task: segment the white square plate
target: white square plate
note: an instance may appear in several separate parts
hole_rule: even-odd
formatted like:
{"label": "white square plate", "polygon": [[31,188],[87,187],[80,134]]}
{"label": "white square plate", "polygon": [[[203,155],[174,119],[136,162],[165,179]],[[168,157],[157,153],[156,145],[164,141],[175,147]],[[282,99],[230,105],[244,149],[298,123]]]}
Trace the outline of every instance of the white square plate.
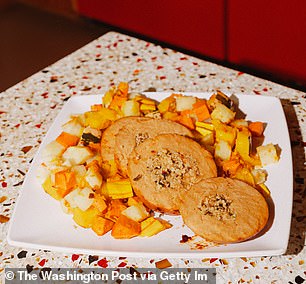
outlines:
{"label": "white square plate", "polygon": [[[61,133],[61,125],[68,121],[71,114],[82,113],[89,110],[91,105],[101,103],[102,96],[93,95],[74,97],[68,100],[56,118],[39,149],[26,176],[23,187],[10,222],[8,237],[9,244],[21,247],[54,250],[63,252],[114,255],[118,256],[151,257],[188,257],[192,258],[215,257],[229,257],[275,255],[283,254],[286,250],[289,236],[291,218],[293,187],[292,164],[290,141],[285,116],[279,99],[273,97],[249,95],[237,95],[239,102],[239,108],[247,115],[246,119],[253,121],[261,121],[267,123],[264,144],[270,143],[278,144],[281,149],[281,155],[279,163],[266,167],[268,174],[267,186],[269,187],[274,204],[274,218],[270,227],[265,233],[258,237],[241,243],[211,247],[203,250],[196,250],[189,245],[180,243],[183,234],[190,236],[194,235],[182,222],[181,217],[165,216],[173,225],[173,227],[150,238],[135,238],[128,240],[115,240],[109,233],[99,238],[91,229],[84,229],[75,225],[71,215],[64,214],[59,203],[44,192],[41,186],[35,178],[37,168],[41,162],[41,150]],[[160,101],[171,93],[147,93],[146,95]],[[184,93],[188,95],[207,98],[212,94],[204,93]]]}

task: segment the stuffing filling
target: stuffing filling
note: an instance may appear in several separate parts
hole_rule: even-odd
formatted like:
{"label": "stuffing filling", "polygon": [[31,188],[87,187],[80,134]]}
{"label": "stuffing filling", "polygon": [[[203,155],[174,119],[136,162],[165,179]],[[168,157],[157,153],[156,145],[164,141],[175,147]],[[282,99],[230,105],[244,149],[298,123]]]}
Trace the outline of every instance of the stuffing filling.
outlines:
{"label": "stuffing filling", "polygon": [[222,195],[216,194],[205,198],[202,202],[200,207],[199,208],[204,214],[205,215],[213,216],[217,218],[217,220],[223,221],[221,220],[235,219],[236,215],[232,209],[231,206],[232,201],[231,201],[227,199]]}
{"label": "stuffing filling", "polygon": [[147,139],[149,138],[149,134],[146,132],[144,133],[137,133],[135,137],[135,142],[136,146],[137,146],[142,143]]}
{"label": "stuffing filling", "polygon": [[199,170],[196,161],[189,156],[180,153],[175,151],[172,151],[165,149],[157,152],[147,160],[147,169],[158,189],[164,188],[168,188],[175,189],[179,187],[184,186],[188,189],[196,182],[199,175]]}

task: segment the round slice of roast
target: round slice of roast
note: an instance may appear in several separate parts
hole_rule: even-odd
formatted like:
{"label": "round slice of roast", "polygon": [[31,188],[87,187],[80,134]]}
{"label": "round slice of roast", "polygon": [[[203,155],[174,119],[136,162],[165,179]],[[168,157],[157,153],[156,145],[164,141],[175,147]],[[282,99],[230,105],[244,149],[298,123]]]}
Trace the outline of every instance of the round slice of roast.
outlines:
{"label": "round slice of roast", "polygon": [[116,136],[119,132],[122,127],[138,121],[139,120],[146,120],[146,118],[138,117],[125,117],[115,121],[114,123],[107,128],[105,130],[102,135],[101,142],[101,156],[103,161],[111,161],[115,159],[114,156],[116,142],[115,141]]}
{"label": "round slice of roast", "polygon": [[163,134],[146,140],[135,148],[130,157],[128,165],[128,174],[135,193],[144,203],[148,208],[168,213],[177,213],[185,193],[192,189],[193,185],[203,179],[217,176],[217,172],[215,163],[211,154],[196,142],[190,138],[176,134]]}
{"label": "round slice of roast", "polygon": [[132,120],[125,124],[120,130],[117,134],[115,140],[115,147],[114,151],[115,155],[115,160],[119,170],[123,176],[127,176],[127,170],[128,160],[134,148],[149,138],[152,138],[158,135],[170,133],[177,134],[184,136],[192,137],[192,133],[189,129],[178,123],[169,120],[161,119],[145,118],[141,118],[137,120]]}
{"label": "round slice of roast", "polygon": [[209,241],[220,243],[229,243],[240,242],[250,238],[260,232],[267,223],[269,215],[269,211],[267,203],[264,197],[253,187],[241,181],[228,178],[219,177],[203,180],[198,183],[193,185],[192,189],[185,194],[180,207],[180,212],[184,222],[193,232]]}

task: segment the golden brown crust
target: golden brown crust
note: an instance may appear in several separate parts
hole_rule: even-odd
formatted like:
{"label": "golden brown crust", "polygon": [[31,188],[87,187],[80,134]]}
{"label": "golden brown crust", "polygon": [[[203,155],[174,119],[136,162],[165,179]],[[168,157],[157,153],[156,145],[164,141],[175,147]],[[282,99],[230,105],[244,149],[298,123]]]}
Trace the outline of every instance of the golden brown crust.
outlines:
{"label": "golden brown crust", "polygon": [[221,243],[231,243],[243,241],[252,237],[262,230],[268,221],[269,211],[267,203],[263,196],[254,188],[242,181],[219,177],[201,181],[193,186],[193,188],[185,194],[180,207],[180,212],[185,224],[198,235],[210,241]]}
{"label": "golden brown crust", "polygon": [[217,175],[216,165],[211,154],[192,139],[176,134],[163,134],[146,140],[135,148],[130,157],[128,165],[128,174],[135,192],[149,208],[169,213],[177,213],[181,202],[181,196],[190,189],[193,184],[205,178],[216,177]]}
{"label": "golden brown crust", "polygon": [[120,172],[123,176],[127,176],[127,170],[128,160],[134,148],[148,138],[152,138],[160,134],[173,133],[182,135],[192,137],[191,131],[182,125],[178,123],[169,120],[148,118],[140,118],[142,119],[134,120],[130,121],[123,126],[117,134],[115,140],[115,147],[114,151],[115,159],[117,165]]}

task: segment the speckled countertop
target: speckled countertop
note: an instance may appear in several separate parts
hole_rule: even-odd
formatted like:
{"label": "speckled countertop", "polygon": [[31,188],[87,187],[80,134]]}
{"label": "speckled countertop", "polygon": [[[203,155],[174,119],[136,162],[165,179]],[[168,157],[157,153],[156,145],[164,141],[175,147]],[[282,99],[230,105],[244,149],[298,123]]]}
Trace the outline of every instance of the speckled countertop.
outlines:
{"label": "speckled countertop", "polygon": [[110,32],[11,88],[0,94],[0,219],[0,270],[2,275],[5,267],[25,267],[29,269],[47,267],[115,267],[120,266],[155,267],[155,262],[161,259],[115,257],[88,255],[68,254],[39,250],[12,247],[7,244],[6,237],[11,215],[17,198],[20,192],[25,174],[28,170],[33,157],[49,127],[67,99],[75,95],[103,94],[111,85],[128,80],[132,91],[156,90],[161,91],[213,91],[219,89],[231,94],[240,93],[272,95],[281,98],[289,126],[294,160],[294,199],[291,231],[288,249],[285,255],[272,257],[217,259],[169,259],[173,267],[217,267],[217,283],[302,283],[306,276],[305,221],[306,223],[305,184],[306,173],[305,166],[306,126],[306,94],[283,86],[201,60],[143,41],[117,33]]}

